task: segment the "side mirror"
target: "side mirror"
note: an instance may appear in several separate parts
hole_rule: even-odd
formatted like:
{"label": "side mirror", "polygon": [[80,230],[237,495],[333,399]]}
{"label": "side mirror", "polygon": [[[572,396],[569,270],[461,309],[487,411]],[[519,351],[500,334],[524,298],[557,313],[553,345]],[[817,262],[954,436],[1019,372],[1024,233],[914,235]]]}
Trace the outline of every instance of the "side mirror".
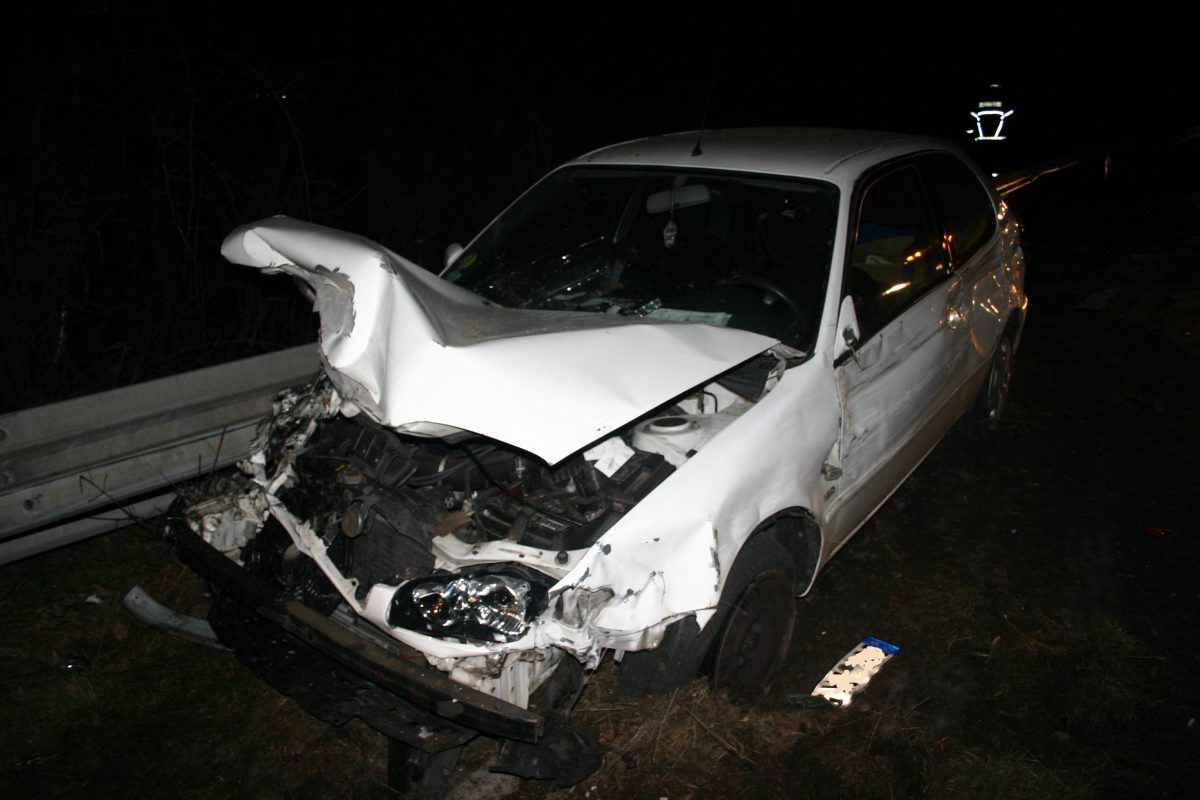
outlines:
{"label": "side mirror", "polygon": [[848,360],[853,359],[857,361],[857,350],[861,335],[853,300],[848,294],[843,298],[838,315],[836,330],[840,341],[835,352],[834,366],[840,366]]}
{"label": "side mirror", "polygon": [[453,263],[464,250],[463,246],[459,243],[455,242],[448,245],[445,250],[444,264],[447,268]]}

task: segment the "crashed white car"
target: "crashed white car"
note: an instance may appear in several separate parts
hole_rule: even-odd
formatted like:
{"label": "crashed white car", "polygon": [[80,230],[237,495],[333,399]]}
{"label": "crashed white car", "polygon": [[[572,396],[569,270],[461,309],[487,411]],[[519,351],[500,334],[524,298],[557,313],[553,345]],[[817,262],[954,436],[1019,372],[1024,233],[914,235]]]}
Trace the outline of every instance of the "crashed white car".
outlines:
{"label": "crashed white car", "polygon": [[588,672],[611,653],[629,692],[661,692],[706,671],[732,692],[752,692],[780,665],[791,638],[794,605],[826,563],[964,414],[977,430],[994,429],[1000,419],[1027,306],[1018,223],[978,170],[945,142],[890,133],[764,128],[659,136],[600,149],[558,168],[518,199],[435,276],[370,240],[281,216],[232,232],[221,252],[235,263],[295,276],[310,288],[320,317],[324,371],[311,385],[282,395],[239,482],[177,514],[176,531],[184,557],[217,587],[212,626],[240,657],[317,714],[336,721],[355,715],[400,741],[430,752],[450,748],[481,732],[502,739],[502,769],[569,782],[587,774],[586,741],[563,721]]}

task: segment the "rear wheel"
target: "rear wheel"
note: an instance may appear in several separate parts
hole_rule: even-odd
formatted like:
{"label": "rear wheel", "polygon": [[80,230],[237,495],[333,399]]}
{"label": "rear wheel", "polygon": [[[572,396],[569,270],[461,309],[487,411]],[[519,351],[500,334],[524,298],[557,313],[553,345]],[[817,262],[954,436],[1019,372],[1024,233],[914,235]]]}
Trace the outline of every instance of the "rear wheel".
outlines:
{"label": "rear wheel", "polygon": [[967,417],[969,432],[976,436],[983,437],[995,433],[998,429],[1007,405],[1012,376],[1013,364],[1015,352],[1015,334],[1011,325],[1003,333],[994,353],[987,377]]}

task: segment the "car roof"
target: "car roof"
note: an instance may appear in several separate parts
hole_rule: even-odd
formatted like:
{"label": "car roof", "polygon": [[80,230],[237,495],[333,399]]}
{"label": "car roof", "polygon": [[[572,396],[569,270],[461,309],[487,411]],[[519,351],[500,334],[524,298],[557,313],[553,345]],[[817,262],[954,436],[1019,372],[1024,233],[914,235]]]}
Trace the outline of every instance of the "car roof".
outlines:
{"label": "car roof", "polygon": [[[825,128],[775,128],[719,129],[676,133],[638,139],[598,149],[573,160],[566,165],[600,164],[653,166],[726,170],[822,179],[848,187],[866,170],[875,165],[909,153],[931,150],[957,152],[951,144],[937,138],[887,132]],[[698,137],[700,154],[694,156]]]}

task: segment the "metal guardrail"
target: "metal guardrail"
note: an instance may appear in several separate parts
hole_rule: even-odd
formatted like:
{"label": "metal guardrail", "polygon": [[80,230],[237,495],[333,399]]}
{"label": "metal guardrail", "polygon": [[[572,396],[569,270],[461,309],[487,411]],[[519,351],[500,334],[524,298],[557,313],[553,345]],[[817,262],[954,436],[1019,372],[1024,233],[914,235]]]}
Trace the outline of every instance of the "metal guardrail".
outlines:
{"label": "metal guardrail", "polygon": [[[1091,159],[1098,159],[1104,163],[1106,176],[1111,155],[1115,152],[1133,146],[1129,141],[1098,146],[1091,149],[1049,160],[996,177],[993,182],[999,194],[1003,197],[1029,185],[1039,179],[1074,166]],[[1186,144],[1200,138],[1200,126],[1176,131],[1168,135],[1142,141],[1142,147],[1151,142],[1162,146],[1169,146]]]}
{"label": "metal guardrail", "polygon": [[1008,173],[995,178],[993,182],[997,191],[1003,198],[1012,193],[1031,184],[1038,179],[1076,165],[1094,156],[1104,156],[1103,151],[1095,154],[1076,155],[1045,162],[1032,167]]}
{"label": "metal guardrail", "polygon": [[174,497],[173,486],[246,457],[258,423],[270,411],[272,398],[281,388],[302,383],[320,367],[316,345],[308,345],[0,416],[0,565],[129,524],[130,520],[162,512]]}
{"label": "metal guardrail", "polygon": [[1104,164],[1106,175],[1110,157],[1116,146],[1099,146],[1091,149],[1042,161],[1038,163],[994,177],[993,184],[997,191],[1002,197],[1006,197],[1012,193],[1033,183],[1039,179],[1078,165],[1093,158]]}

